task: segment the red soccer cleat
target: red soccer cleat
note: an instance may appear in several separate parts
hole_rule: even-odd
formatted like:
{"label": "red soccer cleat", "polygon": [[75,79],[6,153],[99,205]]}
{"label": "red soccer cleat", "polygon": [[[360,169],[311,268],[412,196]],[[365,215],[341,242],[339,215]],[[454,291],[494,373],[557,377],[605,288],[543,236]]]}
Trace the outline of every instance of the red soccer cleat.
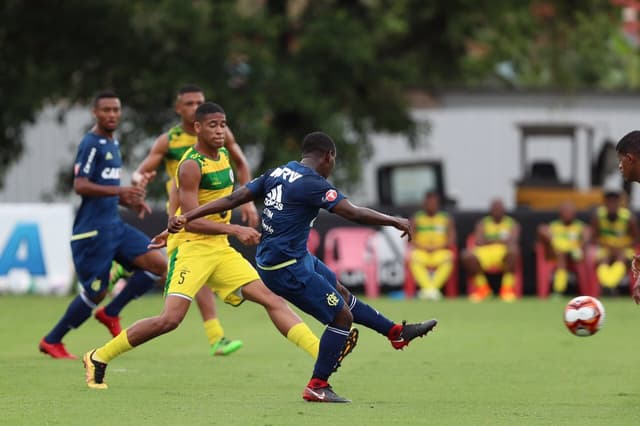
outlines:
{"label": "red soccer cleat", "polygon": [[55,359],[77,359],[77,357],[67,351],[63,343],[47,343],[43,337],[39,344],[39,348],[40,352],[50,356]]}
{"label": "red soccer cleat", "polygon": [[122,329],[120,323],[120,318],[107,315],[104,311],[105,311],[105,307],[100,307],[95,311],[94,317],[100,322],[107,327],[112,336],[115,337],[121,333]]}

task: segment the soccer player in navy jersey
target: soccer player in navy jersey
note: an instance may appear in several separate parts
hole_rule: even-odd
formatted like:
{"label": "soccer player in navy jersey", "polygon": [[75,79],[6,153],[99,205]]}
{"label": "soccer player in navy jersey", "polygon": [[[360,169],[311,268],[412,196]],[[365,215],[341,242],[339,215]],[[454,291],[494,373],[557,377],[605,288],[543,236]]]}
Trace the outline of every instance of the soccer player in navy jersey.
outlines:
{"label": "soccer player in navy jersey", "polygon": [[[74,221],[71,248],[77,276],[82,288],[80,294],[73,299],[63,316],[50,332],[39,342],[40,351],[54,358],[76,359],[64,346],[62,339],[72,329],[78,327],[88,319],[92,312],[105,297],[109,282],[109,271],[113,260],[134,271],[126,286],[105,308],[106,314],[115,317],[127,303],[145,293],[166,271],[166,259],[160,251],[148,249],[149,238],[140,231],[123,222],[118,211],[118,204],[131,208],[141,215],[151,211],[144,201],[145,193],[143,187],[119,185],[122,162],[118,140],[113,136],[121,117],[121,105],[119,97],[111,92],[102,92],[94,99],[93,108],[95,124],[82,140],[78,149],[74,169],[74,189],[83,199]],[[144,175],[144,181],[152,177]]]}
{"label": "soccer player in navy jersey", "polygon": [[[335,166],[336,148],[332,139],[322,131],[307,134],[303,141],[301,162],[293,161],[269,171],[227,196],[206,204],[170,219],[169,232],[177,232],[188,222],[207,215],[231,209],[239,205],[259,198],[264,200],[262,219],[262,234],[256,257],[259,275],[270,290],[286,299],[327,326],[320,340],[319,354],[311,378],[303,392],[303,399],[314,402],[351,402],[334,392],[328,382],[347,339],[351,325],[355,322],[370,328],[387,337],[395,349],[402,349],[415,338],[424,336],[435,327],[437,320],[430,320],[415,324],[396,324],[371,307],[355,298],[344,286],[337,282],[335,274],[322,262],[308,252],[306,244],[310,230],[321,208],[361,224],[393,226],[411,239],[412,231],[409,219],[386,215],[371,209],[355,206],[326,180]],[[156,238],[161,239],[165,236],[161,234]]]}

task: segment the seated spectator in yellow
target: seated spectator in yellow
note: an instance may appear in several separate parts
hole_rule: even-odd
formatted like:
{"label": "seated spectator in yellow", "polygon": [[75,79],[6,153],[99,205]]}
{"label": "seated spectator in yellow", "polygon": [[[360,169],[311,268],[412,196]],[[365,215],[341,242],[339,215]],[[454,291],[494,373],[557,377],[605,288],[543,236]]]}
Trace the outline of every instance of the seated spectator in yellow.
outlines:
{"label": "seated spectator in yellow", "polygon": [[635,253],[634,246],[637,242],[638,236],[638,228],[637,221],[631,211],[622,205],[622,195],[618,192],[607,192],[604,197],[604,205],[598,207],[592,217],[593,241],[597,245],[596,260],[597,265],[596,272],[598,281],[605,291],[615,295],[627,272],[627,265]]}
{"label": "seated spectator in yellow", "polygon": [[541,224],[538,228],[538,235],[539,241],[544,245],[546,258],[555,260],[556,266],[553,276],[553,292],[557,294],[563,294],[567,290],[569,274],[569,270],[572,265],[578,265],[583,261],[585,245],[589,240],[590,236],[590,229],[585,223],[576,217],[576,210],[575,205],[571,202],[567,201],[562,203],[559,209],[559,217],[548,224]]}
{"label": "seated spectator in yellow", "polygon": [[495,198],[490,205],[490,214],[484,217],[477,222],[474,232],[475,246],[464,251],[462,256],[462,260],[467,272],[472,278],[475,289],[469,296],[471,302],[479,302],[491,296],[492,292],[485,274],[487,272],[498,272],[502,273],[500,297],[503,301],[512,302],[517,298],[514,290],[515,282],[515,268],[519,253],[519,248],[518,244],[520,232],[520,225],[511,217],[506,215],[503,201]]}
{"label": "seated spectator in yellow", "polygon": [[430,191],[425,194],[423,208],[414,215],[412,219],[415,235],[411,243],[409,263],[410,272],[413,276],[420,289],[418,294],[419,298],[426,300],[440,300],[442,296],[441,289],[449,278],[454,267],[454,254],[452,248],[456,243],[456,232],[453,218],[445,211],[440,209],[440,195],[436,192]]}

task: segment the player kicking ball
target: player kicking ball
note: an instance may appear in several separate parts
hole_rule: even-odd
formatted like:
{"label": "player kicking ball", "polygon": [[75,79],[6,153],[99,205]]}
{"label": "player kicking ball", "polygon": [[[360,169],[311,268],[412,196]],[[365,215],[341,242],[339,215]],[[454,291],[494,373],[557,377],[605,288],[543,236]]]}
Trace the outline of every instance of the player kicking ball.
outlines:
{"label": "player kicking ball", "polygon": [[307,134],[303,141],[301,161],[293,161],[271,170],[230,194],[170,219],[169,232],[178,232],[189,222],[201,217],[225,211],[255,199],[262,199],[265,207],[262,214],[262,234],[256,256],[257,270],[262,280],[270,290],[292,303],[327,326],[320,339],[319,354],[310,380],[301,395],[306,401],[343,403],[351,401],[336,394],[328,382],[343,351],[353,322],[366,326],[388,338],[394,349],[402,349],[417,337],[423,337],[438,324],[434,319],[415,324],[396,324],[368,305],[360,301],[338,282],[335,274],[324,263],[308,252],[307,243],[309,232],[321,208],[355,222],[368,225],[394,226],[410,239],[412,231],[409,219],[389,216],[368,208],[358,207],[349,202],[327,179],[335,165],[336,147],[332,139],[321,131]]}

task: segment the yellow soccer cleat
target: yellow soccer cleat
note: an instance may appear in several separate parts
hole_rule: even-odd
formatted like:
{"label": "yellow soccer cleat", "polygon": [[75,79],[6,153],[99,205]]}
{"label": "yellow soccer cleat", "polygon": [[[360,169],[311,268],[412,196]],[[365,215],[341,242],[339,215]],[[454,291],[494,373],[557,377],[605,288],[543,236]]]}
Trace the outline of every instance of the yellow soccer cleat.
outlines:
{"label": "yellow soccer cleat", "polygon": [[107,389],[108,385],[105,383],[103,381],[106,370],[107,364],[105,363],[99,362],[93,359],[92,356],[95,352],[95,349],[84,354],[83,359],[83,363],[85,368],[86,382],[89,388],[96,389]]}

